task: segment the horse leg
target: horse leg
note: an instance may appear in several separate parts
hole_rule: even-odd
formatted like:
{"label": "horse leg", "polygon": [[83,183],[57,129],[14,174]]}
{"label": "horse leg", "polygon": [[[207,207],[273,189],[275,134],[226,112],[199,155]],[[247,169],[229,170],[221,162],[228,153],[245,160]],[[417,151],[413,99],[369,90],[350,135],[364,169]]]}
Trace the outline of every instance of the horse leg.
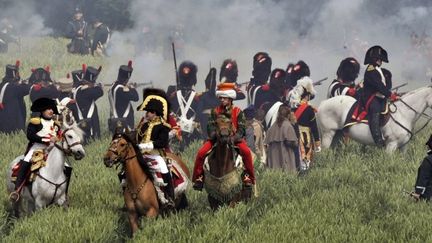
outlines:
{"label": "horse leg", "polygon": [[40,196],[36,196],[35,199],[35,204],[36,210],[39,210],[45,207],[46,205],[44,201]]}
{"label": "horse leg", "polygon": [[386,145],[386,152],[389,154],[391,154],[398,148],[397,143],[396,141],[392,142],[391,142]]}
{"label": "horse leg", "polygon": [[336,132],[335,130],[327,130],[329,131],[324,131],[322,134],[322,145],[321,143],[322,148],[330,148],[331,144],[332,144],[333,138]]}
{"label": "horse leg", "polygon": [[133,236],[135,232],[139,229],[138,218],[138,214],[137,210],[135,206],[135,203],[130,196],[130,194],[125,191],[124,195],[125,203],[128,215],[128,217],[131,229],[131,235]]}

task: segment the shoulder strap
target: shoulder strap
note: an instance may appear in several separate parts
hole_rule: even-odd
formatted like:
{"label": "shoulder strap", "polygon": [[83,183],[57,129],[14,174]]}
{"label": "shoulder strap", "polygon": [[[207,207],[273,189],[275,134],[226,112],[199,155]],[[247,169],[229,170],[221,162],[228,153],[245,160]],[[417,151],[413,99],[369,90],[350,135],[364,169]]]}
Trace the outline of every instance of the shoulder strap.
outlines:
{"label": "shoulder strap", "polygon": [[0,92],[0,103],[4,103],[3,102],[5,91],[6,89],[9,84],[10,83],[5,83],[5,84],[2,88]]}
{"label": "shoulder strap", "polygon": [[83,118],[82,112],[79,106],[78,102],[76,98],[78,90],[80,90],[82,86],[79,86],[77,87],[72,90],[73,98],[75,100],[75,104],[77,108],[77,111],[79,120],[82,120]]}
{"label": "shoulder strap", "polygon": [[252,104],[251,102],[251,104],[255,105],[255,101],[256,95],[258,90],[261,89],[262,86],[258,86],[258,88],[257,86],[253,92],[251,99]]}
{"label": "shoulder strap", "polygon": [[108,96],[111,107],[111,113],[113,117],[114,118],[118,118],[118,115],[116,109],[116,93],[119,87],[125,87],[122,85],[117,85],[114,89],[113,91],[111,86],[111,88]]}
{"label": "shoulder strap", "polygon": [[[184,98],[181,92],[181,90],[178,90],[177,93],[177,99],[181,113],[180,116],[186,118],[187,118],[187,114],[190,109],[191,109],[191,105],[194,99],[196,92],[194,91],[192,91],[187,101]],[[194,118],[195,114],[193,117]]]}

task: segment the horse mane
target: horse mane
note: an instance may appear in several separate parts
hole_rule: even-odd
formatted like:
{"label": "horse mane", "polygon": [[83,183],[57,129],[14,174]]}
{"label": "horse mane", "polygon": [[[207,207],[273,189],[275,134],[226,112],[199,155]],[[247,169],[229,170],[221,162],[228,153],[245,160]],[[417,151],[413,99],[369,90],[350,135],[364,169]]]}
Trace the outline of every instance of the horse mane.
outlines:
{"label": "horse mane", "polygon": [[62,130],[70,129],[74,131],[80,139],[82,141],[83,141],[85,132],[77,125],[77,123],[72,124],[74,125],[66,125],[64,122]]}
{"label": "horse mane", "polygon": [[400,98],[407,98],[413,94],[414,94],[424,89],[431,88],[431,86],[424,86],[426,87],[421,87],[414,90],[412,90],[408,92],[401,96],[403,97]]}
{"label": "horse mane", "polygon": [[136,154],[136,157],[143,171],[149,179],[153,182],[154,180],[153,173],[152,175],[151,169],[146,161],[145,161],[143,156],[138,146],[132,138],[125,133],[117,133],[113,135],[113,139],[116,137],[120,136],[126,140],[129,144],[131,144]]}

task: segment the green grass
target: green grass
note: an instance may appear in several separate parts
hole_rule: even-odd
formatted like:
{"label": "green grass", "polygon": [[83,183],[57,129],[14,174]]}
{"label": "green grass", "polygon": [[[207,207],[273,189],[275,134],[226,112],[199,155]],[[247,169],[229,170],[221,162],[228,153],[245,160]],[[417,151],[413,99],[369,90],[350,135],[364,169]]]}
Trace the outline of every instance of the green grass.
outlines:
{"label": "green grass", "polygon": [[[235,209],[224,208],[214,213],[209,208],[206,194],[191,190],[187,193],[191,208],[178,214],[154,220],[142,219],[142,228],[131,241],[128,237],[128,226],[126,214],[119,209],[124,205],[115,169],[106,169],[101,159],[110,141],[108,134],[104,133],[103,138],[90,144],[86,148],[87,156],[81,161],[73,162],[74,172],[70,189],[71,207],[67,210],[57,207],[48,208],[23,219],[14,219],[9,217],[9,203],[4,181],[0,185],[0,239],[5,242],[121,242],[125,241],[142,242],[344,242],[431,242],[430,228],[432,213],[428,203],[414,203],[410,198],[403,194],[402,190],[411,190],[415,181],[417,169],[425,154],[424,142],[432,131],[431,126],[409,143],[407,153],[398,152],[390,156],[380,150],[370,147],[364,148],[352,142],[338,151],[325,150],[316,157],[316,165],[306,176],[302,177],[271,170],[259,170],[258,179],[259,197],[247,204],[240,204]],[[30,67],[52,62],[54,72],[60,73],[79,68],[82,61],[93,60],[91,57],[80,57],[63,54],[55,59],[51,53],[62,52],[65,40],[44,39],[35,48],[39,54],[22,60]],[[0,135],[0,174],[5,176],[8,163],[25,149],[26,140],[23,132],[12,136]],[[200,144],[194,143],[182,154],[190,169],[196,152]],[[102,129],[106,130],[107,105],[104,96],[99,103],[102,125]],[[16,57],[0,56],[0,65],[11,62]],[[44,46],[48,47],[46,56],[39,52]],[[94,62],[104,63],[102,59],[94,59]]]}

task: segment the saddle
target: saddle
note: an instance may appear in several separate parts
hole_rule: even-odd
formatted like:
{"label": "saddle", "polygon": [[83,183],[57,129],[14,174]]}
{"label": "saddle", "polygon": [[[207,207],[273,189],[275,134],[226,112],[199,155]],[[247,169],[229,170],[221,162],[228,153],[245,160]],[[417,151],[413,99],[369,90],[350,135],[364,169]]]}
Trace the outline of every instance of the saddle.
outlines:
{"label": "saddle", "polygon": [[[31,161],[32,164],[30,170],[31,172],[28,180],[28,184],[34,181],[40,168],[46,166],[47,153],[43,150],[41,149],[39,150],[35,150],[33,153]],[[12,172],[11,181],[14,182],[16,181],[20,167],[22,166],[22,161],[20,161],[12,168]]]}
{"label": "saddle", "polygon": [[[348,128],[353,125],[360,123],[363,123],[368,124],[368,113],[370,102],[368,101],[366,105],[367,106],[365,106],[358,101],[356,101],[352,106],[349,111],[345,120],[344,127],[343,126],[344,129]],[[388,121],[390,117],[389,107],[389,103],[387,102],[380,116],[380,127],[382,127],[387,124]]]}
{"label": "saddle", "polygon": [[[235,167],[238,168],[243,166],[243,160],[240,154],[238,147],[234,146],[233,145],[232,150],[233,154],[235,163]],[[216,143],[214,143],[212,147],[207,153],[205,156],[204,164],[204,168],[208,170],[209,170],[208,162],[208,158],[213,154]]]}

